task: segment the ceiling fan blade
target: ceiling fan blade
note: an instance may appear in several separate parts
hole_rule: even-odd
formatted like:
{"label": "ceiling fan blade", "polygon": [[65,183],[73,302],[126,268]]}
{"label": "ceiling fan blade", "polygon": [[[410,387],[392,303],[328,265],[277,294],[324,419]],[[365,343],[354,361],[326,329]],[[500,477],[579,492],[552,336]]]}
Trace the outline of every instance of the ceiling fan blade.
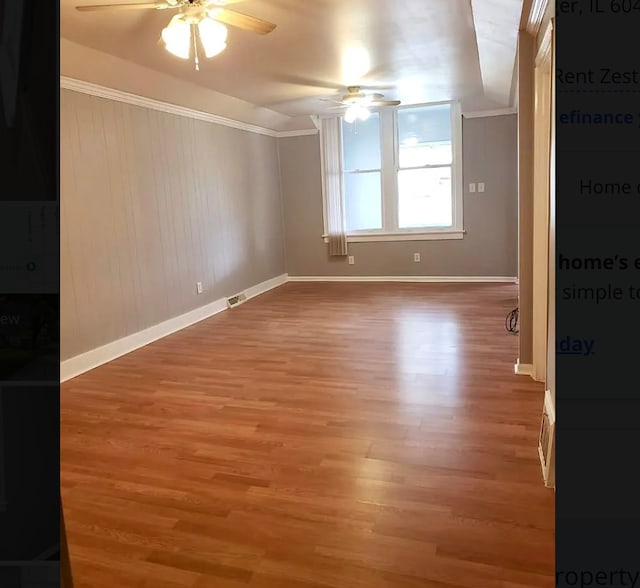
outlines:
{"label": "ceiling fan blade", "polygon": [[145,3],[112,4],[98,5],[94,5],[76,6],[76,10],[81,11],[92,11],[115,10],[155,9],[159,10],[173,8],[178,8],[178,6],[172,6],[163,2],[149,2]]}
{"label": "ceiling fan blade", "polygon": [[395,100],[375,100],[370,102],[366,105],[371,106],[397,106],[401,104],[401,101]]}
{"label": "ceiling fan blade", "polygon": [[246,1],[247,0],[209,0],[209,2],[208,3],[210,7],[226,7],[224,6],[235,4]]}
{"label": "ceiling fan blade", "polygon": [[225,24],[262,35],[270,34],[276,27],[276,25],[258,18],[243,14],[234,10],[222,8],[214,8],[209,11],[209,15],[216,20]]}

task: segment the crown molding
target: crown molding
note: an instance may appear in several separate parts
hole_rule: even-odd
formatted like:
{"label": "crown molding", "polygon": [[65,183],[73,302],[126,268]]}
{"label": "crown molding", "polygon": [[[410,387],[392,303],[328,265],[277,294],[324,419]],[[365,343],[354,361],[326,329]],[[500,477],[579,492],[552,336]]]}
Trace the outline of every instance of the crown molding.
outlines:
{"label": "crown molding", "polygon": [[137,95],[77,79],[60,76],[60,88],[142,107],[180,116],[199,120],[277,138],[313,134],[318,133],[317,129],[308,129],[297,131],[278,131],[224,117]]}
{"label": "crown molding", "polygon": [[514,107],[509,107],[509,108],[490,110],[485,111],[469,112],[463,113],[463,118],[476,118],[491,117],[496,116],[517,114],[517,109]]}
{"label": "crown molding", "polygon": [[544,16],[549,4],[550,0],[533,0],[531,6],[526,25],[526,29],[531,35],[535,36],[537,35],[543,20]]}
{"label": "crown molding", "polygon": [[277,137],[282,138],[291,137],[306,136],[315,135],[319,134],[319,130],[316,128],[312,129],[307,129],[288,131],[281,131],[277,132]]}

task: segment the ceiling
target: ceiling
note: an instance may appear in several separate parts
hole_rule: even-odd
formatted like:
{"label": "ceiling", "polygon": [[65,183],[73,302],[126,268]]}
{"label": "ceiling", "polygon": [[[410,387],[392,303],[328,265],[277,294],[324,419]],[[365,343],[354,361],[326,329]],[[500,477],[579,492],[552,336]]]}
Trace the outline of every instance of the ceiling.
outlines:
{"label": "ceiling", "polygon": [[[518,29],[523,0],[247,0],[236,4],[231,8],[278,24],[273,34],[262,36],[229,27],[228,47],[223,53],[209,60],[201,59],[200,71],[195,71],[193,63],[181,60],[165,51],[160,41],[161,30],[166,26],[174,11],[141,10],[104,12],[77,12],[75,5],[101,3],[101,0],[61,0],[61,36],[74,42],[143,66],[289,116],[320,114],[332,105],[318,98],[342,95],[348,84],[380,88],[386,99],[397,99],[407,104],[460,99],[467,110],[488,110],[510,106]],[[349,60],[349,56],[362,56],[364,51],[368,57],[367,71],[358,71],[362,59]],[[121,0],[104,0],[115,3]]]}

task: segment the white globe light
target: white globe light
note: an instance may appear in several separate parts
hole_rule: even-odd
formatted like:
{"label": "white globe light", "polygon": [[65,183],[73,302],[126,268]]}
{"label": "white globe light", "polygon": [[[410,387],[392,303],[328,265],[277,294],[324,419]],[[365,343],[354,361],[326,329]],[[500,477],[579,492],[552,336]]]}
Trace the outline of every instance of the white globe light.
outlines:
{"label": "white globe light", "polygon": [[358,118],[362,121],[366,121],[370,118],[371,114],[369,110],[365,107],[359,107]]}
{"label": "white globe light", "polygon": [[344,118],[345,122],[349,123],[350,124],[354,122],[358,117],[358,109],[357,105],[353,105],[349,107],[345,113]]}
{"label": "white globe light", "polygon": [[167,51],[180,58],[185,59],[189,59],[190,50],[191,30],[189,24],[182,19],[182,15],[175,15],[169,24],[162,32],[162,40],[164,41]]}
{"label": "white globe light", "polygon": [[228,32],[226,26],[208,17],[201,20],[198,25],[200,39],[204,48],[206,57],[210,58],[222,52],[226,47],[226,41]]}

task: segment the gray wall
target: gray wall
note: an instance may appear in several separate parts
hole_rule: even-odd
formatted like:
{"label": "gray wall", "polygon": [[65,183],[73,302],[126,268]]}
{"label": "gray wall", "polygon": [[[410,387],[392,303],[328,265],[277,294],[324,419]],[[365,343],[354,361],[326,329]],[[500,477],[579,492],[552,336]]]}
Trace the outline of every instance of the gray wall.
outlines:
{"label": "gray wall", "polygon": [[[322,238],[323,228],[319,137],[315,135],[279,139],[281,175],[285,212],[287,271],[292,276],[409,276],[413,275],[454,276],[502,276],[515,277],[517,273],[517,217],[518,196],[517,173],[517,123],[516,114],[463,120],[464,227],[467,232],[462,240],[353,243],[349,245],[350,254],[355,256],[355,265],[349,266],[346,259],[329,257]],[[468,194],[468,184],[472,182],[484,182],[486,192]],[[421,253],[421,264],[413,261],[413,252]]]}
{"label": "gray wall", "polygon": [[[281,274],[285,272],[284,247],[277,139],[270,137],[73,92],[61,90],[61,360],[66,359],[141,330]],[[204,282],[204,294],[196,295],[196,281]]]}

